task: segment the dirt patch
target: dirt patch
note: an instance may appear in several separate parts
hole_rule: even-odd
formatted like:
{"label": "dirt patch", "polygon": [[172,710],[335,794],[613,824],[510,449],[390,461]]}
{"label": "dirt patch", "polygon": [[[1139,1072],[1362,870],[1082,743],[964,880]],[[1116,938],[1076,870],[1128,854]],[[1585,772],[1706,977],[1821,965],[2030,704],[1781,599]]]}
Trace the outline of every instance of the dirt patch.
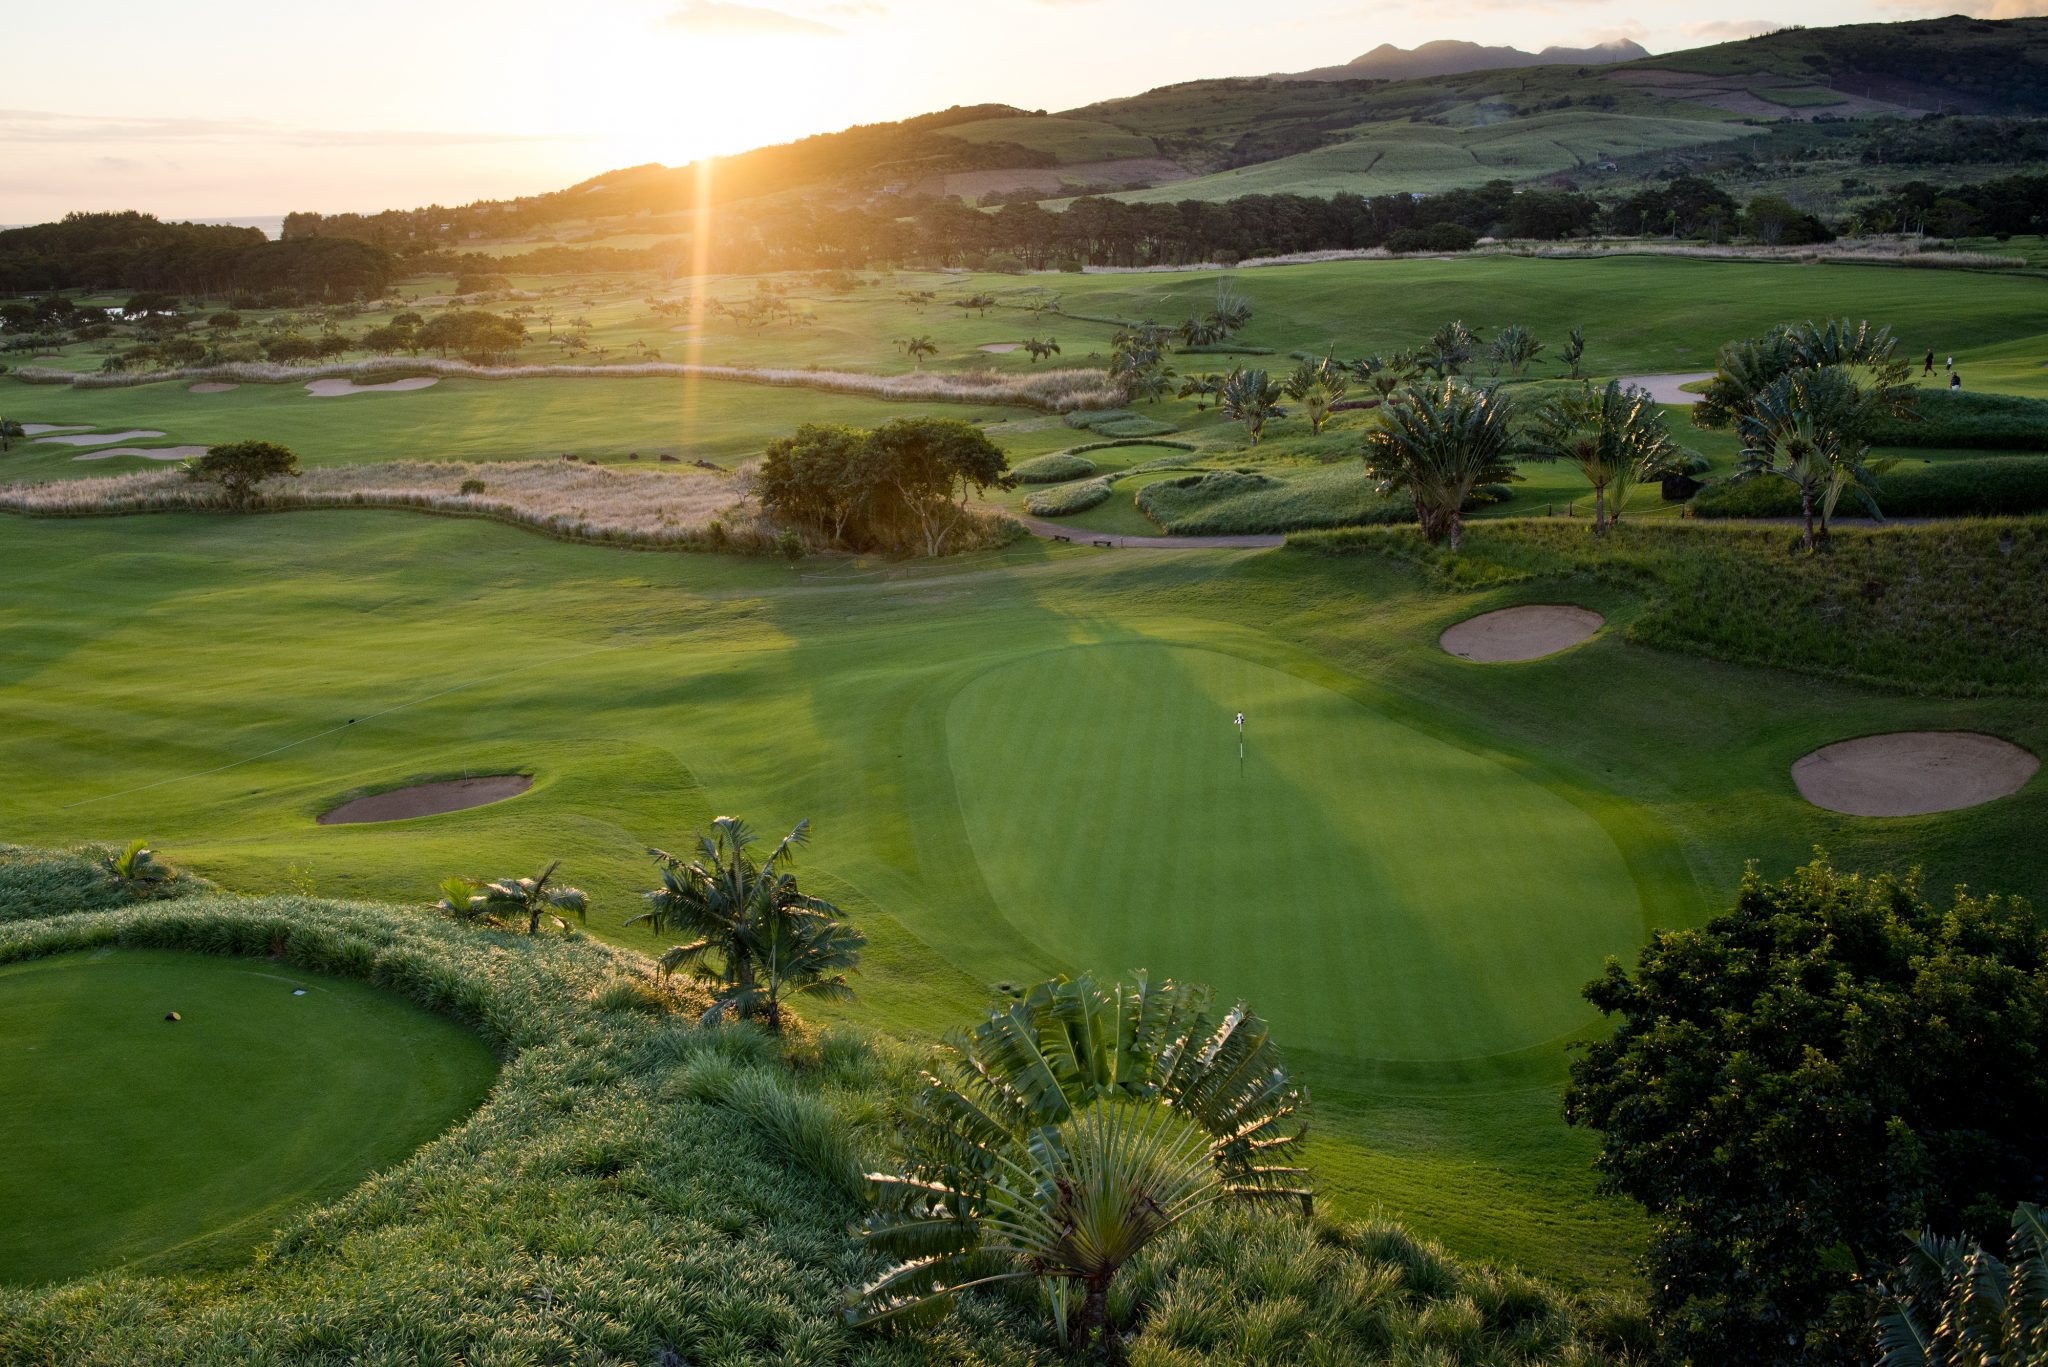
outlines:
{"label": "dirt patch", "polygon": [[159,438],[165,435],[163,431],[138,429],[114,433],[88,433],[66,436],[46,436],[36,439],[43,444],[60,444],[78,446],[102,445],[151,438]]}
{"label": "dirt patch", "polygon": [[1980,805],[2019,791],[2038,771],[2041,762],[2030,751],[1997,737],[1975,732],[1927,731],[1894,733],[1862,737],[1826,746],[1799,759],[1792,767],[1793,780],[1806,801],[1830,810],[1856,816],[1905,816],[1956,810]]}
{"label": "dirt patch", "polygon": [[980,344],[976,349],[983,352],[1002,354],[1012,353],[1020,349],[1021,344],[1012,342]]}
{"label": "dirt patch", "polygon": [[522,794],[532,786],[531,776],[514,774],[489,776],[419,784],[355,799],[321,814],[316,821],[321,825],[387,822],[458,811],[498,802]]}
{"label": "dirt patch", "polygon": [[1474,662],[1494,663],[1532,660],[1562,651],[1589,639],[1605,624],[1602,615],[1573,605],[1541,604],[1513,607],[1486,613],[1452,625],[1441,634],[1439,643],[1446,652]]}
{"label": "dirt patch", "polygon": [[1634,387],[1646,390],[1657,403],[1674,405],[1691,406],[1697,404],[1703,396],[1683,389],[1683,385],[1712,379],[1714,371],[1619,377],[1624,387]]}
{"label": "dirt patch", "polygon": [[215,382],[202,382],[189,386],[188,392],[199,394],[210,394],[228,392],[238,389],[239,385],[235,383]]}
{"label": "dirt patch", "polygon": [[83,453],[72,458],[76,461],[91,461],[117,457],[138,457],[159,461],[179,461],[196,458],[205,454],[208,449],[205,445],[183,445],[161,448],[120,447]]}
{"label": "dirt patch", "polygon": [[346,378],[333,378],[310,381],[305,386],[306,390],[315,397],[331,397],[372,392],[398,392],[420,390],[436,385],[439,378],[416,376],[378,384],[358,385]]}

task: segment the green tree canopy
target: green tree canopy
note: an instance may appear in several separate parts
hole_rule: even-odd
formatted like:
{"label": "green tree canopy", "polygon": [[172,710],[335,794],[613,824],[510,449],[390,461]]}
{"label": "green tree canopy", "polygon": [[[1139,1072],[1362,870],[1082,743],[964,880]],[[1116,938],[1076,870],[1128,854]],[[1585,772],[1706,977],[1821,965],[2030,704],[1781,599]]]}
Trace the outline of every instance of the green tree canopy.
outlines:
{"label": "green tree canopy", "polygon": [[1601,1132],[1598,1166],[1607,1187],[1638,1200],[1656,1221],[1648,1266],[1653,1311],[1678,1358],[1701,1363],[1840,1364],[1871,1362],[1868,1303],[1858,1296],[1858,1270],[1890,1268],[1905,1232],[1920,1227],[1990,1243],[2015,1203],[2041,1192],[2048,1119],[2048,929],[2025,902],[1957,890],[1944,902],[1929,897],[1918,881],[1840,873],[1822,856],[1779,883],[1748,872],[1733,909],[1694,930],[1658,934],[1631,972],[1614,960],[1585,993],[1616,1025],[1574,1063],[1565,1103],[1566,1120]]}
{"label": "green tree canopy", "polygon": [[296,477],[299,472],[296,454],[278,443],[258,440],[216,445],[185,467],[189,478],[196,481],[215,483],[221,487],[230,505],[238,510],[246,510],[256,502],[258,485],[265,479],[284,476]]}

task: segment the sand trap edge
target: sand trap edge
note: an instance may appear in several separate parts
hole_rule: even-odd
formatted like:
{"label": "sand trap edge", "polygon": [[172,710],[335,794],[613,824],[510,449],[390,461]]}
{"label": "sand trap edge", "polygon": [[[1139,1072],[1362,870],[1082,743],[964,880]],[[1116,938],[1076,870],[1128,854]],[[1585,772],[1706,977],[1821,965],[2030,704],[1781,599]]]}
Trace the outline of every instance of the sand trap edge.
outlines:
{"label": "sand trap edge", "polygon": [[1791,776],[1802,798],[1821,809],[1858,817],[1920,816],[1974,808],[2016,794],[2032,780],[2042,763],[2033,752],[2001,737],[1974,731],[1901,731],[1856,737],[1823,746],[1802,756],[1791,765]]}
{"label": "sand trap edge", "polygon": [[532,787],[532,775],[502,774],[414,784],[352,799],[323,812],[315,819],[319,825],[373,824],[468,810],[501,802],[524,793]]}
{"label": "sand trap edge", "polygon": [[1475,663],[1514,663],[1544,658],[1586,642],[1606,625],[1602,614],[1572,604],[1527,604],[1494,610],[1464,619],[1444,629],[1437,642],[1449,655]]}

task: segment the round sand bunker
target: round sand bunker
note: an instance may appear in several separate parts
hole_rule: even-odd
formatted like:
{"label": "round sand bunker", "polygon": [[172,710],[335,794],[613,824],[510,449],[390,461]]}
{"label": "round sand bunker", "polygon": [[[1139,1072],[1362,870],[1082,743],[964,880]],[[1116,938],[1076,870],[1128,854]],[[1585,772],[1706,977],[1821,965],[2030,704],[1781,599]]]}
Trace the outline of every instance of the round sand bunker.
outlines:
{"label": "round sand bunker", "polygon": [[438,383],[437,377],[411,377],[384,383],[359,385],[345,378],[320,379],[308,382],[305,387],[314,397],[331,397],[362,393],[415,391],[433,386]]}
{"label": "round sand bunker", "polygon": [[1540,604],[1506,608],[1473,617],[1447,628],[1440,637],[1440,645],[1446,652],[1471,661],[1489,663],[1527,661],[1550,655],[1589,640],[1605,623],[1601,614],[1572,605]]}
{"label": "round sand bunker", "polygon": [[2030,751],[1998,737],[1975,732],[1929,731],[1893,733],[1862,737],[1826,746],[1799,759],[1792,767],[1792,777],[1802,796],[1818,807],[1856,816],[1905,816],[1956,810],[1980,805],[2017,792],[2034,776],[2041,762]]}
{"label": "round sand bunker", "polygon": [[419,784],[362,797],[333,808],[317,817],[318,824],[359,824],[401,820],[468,809],[501,801],[526,792],[533,783],[530,775],[505,774]]}

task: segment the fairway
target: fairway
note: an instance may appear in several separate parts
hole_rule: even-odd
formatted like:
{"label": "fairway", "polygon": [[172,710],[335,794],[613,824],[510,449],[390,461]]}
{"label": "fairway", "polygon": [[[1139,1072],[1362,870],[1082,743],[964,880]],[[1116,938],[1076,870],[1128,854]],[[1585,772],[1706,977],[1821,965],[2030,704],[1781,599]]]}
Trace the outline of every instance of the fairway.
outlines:
{"label": "fairway", "polygon": [[0,967],[0,1153],[0,1282],[39,1283],[124,1264],[156,1272],[205,1268],[245,1258],[295,1207],[343,1193],[369,1173],[398,1161],[477,1105],[490,1085],[496,1065],[476,1034],[382,990],[273,963],[150,950],[102,950]]}
{"label": "fairway", "polygon": [[[1214,651],[1138,643],[1057,650],[988,671],[959,694],[949,713],[950,758],[970,838],[987,884],[1007,919],[1054,954],[1114,971],[1137,966],[1217,984],[1258,1003],[1288,1040],[1356,1057],[1419,1061],[1494,1055],[1540,1044],[1583,1025],[1590,1011],[1575,993],[1609,954],[1626,954],[1643,936],[1639,899],[1613,841],[1585,812],[1492,759],[1443,743],[1295,675]],[[1248,714],[1246,758],[1240,767],[1232,714]],[[1442,860],[1455,846],[1459,876],[1449,877]]]}

